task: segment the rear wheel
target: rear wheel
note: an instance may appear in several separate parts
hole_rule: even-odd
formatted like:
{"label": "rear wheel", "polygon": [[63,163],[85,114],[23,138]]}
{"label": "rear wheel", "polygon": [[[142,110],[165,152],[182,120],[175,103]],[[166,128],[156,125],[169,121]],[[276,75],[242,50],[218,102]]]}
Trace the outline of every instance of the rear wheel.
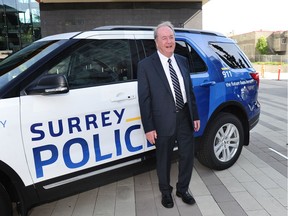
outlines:
{"label": "rear wheel", "polygon": [[3,216],[12,216],[12,205],[9,195],[3,185],[0,182],[0,215]]}
{"label": "rear wheel", "polygon": [[232,166],[237,160],[242,150],[244,139],[244,134],[243,127],[240,120],[234,115],[229,113],[220,113],[209,125],[203,137],[200,150],[197,156],[199,161],[204,165],[208,167],[213,169],[220,170],[226,169]]}

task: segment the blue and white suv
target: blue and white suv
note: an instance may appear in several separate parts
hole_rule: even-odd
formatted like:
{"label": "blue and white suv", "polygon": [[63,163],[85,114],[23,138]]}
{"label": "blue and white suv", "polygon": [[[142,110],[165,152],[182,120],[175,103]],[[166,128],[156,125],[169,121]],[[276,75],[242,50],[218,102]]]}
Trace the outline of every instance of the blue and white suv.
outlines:
{"label": "blue and white suv", "polygon": [[[135,174],[152,161],[155,153],[154,147],[146,141],[140,118],[137,91],[137,62],[156,51],[153,36],[153,27],[116,26],[107,26],[84,32],[76,32],[46,37],[36,42],[5,59],[0,64],[0,215],[12,215],[12,203],[16,203],[20,214],[25,215],[34,206],[86,190]],[[243,145],[249,145],[249,131],[259,122],[260,106],[257,99],[259,82],[259,77],[244,54],[232,40],[218,33],[196,30],[176,29],[176,53],[186,56],[189,60],[191,68],[191,82],[193,82],[201,123],[201,130],[196,133],[197,151],[198,160],[203,164],[217,170],[225,169],[233,165],[240,155]]]}

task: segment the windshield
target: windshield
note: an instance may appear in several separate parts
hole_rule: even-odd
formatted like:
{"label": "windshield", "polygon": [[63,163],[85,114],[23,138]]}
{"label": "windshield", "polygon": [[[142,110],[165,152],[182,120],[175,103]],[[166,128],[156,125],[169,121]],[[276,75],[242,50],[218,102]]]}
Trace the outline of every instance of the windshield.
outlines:
{"label": "windshield", "polygon": [[47,41],[35,42],[10,56],[5,59],[1,62],[0,63],[0,89],[20,74],[24,72],[35,63],[45,56],[47,55],[57,48],[66,41],[64,40],[60,40],[62,41]]}

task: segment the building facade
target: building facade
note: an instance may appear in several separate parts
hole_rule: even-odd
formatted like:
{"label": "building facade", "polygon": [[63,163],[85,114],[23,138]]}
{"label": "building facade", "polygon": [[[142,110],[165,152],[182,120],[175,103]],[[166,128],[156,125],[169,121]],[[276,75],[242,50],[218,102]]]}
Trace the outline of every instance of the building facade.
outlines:
{"label": "building facade", "polygon": [[288,30],[286,31],[280,31],[274,32],[267,38],[270,42],[273,53],[280,55],[288,55]]}
{"label": "building facade", "polygon": [[135,1],[99,0],[40,0],[41,20],[41,28],[42,36],[65,32],[87,30],[106,25],[143,25],[154,26],[163,21],[169,20],[177,27],[184,27],[185,23],[192,17],[192,22],[188,23],[196,29],[202,29],[202,0],[186,0],[182,1],[170,0],[157,0]]}
{"label": "building facade", "polygon": [[[15,51],[19,50],[36,40],[49,35],[66,32],[87,30],[106,25],[143,25],[154,26],[163,21],[169,20],[177,27],[182,27],[198,29],[202,29],[202,6],[209,0],[183,0],[179,1],[175,0],[0,0],[0,60]],[[280,31],[276,32],[268,31],[255,31],[253,32],[231,36],[235,40],[251,61],[259,61],[260,56],[256,49],[256,45],[259,38],[263,36],[267,39],[270,55],[287,58],[288,50],[287,39],[288,31]],[[278,61],[276,57],[275,58],[270,61]],[[41,12],[41,23],[40,20],[40,10]]]}
{"label": "building facade", "polygon": [[[202,4],[206,4],[207,0],[182,0],[180,1],[174,0],[103,0],[0,0],[0,60],[11,53],[21,49],[36,40],[49,35],[66,32],[87,30],[106,25],[145,25],[154,26],[163,21],[169,20],[177,27],[186,27],[198,29],[202,29]],[[40,10],[41,12],[41,23],[40,20]]]}
{"label": "building facade", "polygon": [[24,47],[34,41],[41,38],[40,21],[40,16],[39,3],[34,0],[0,0],[0,52],[4,53],[16,51]]}
{"label": "building facade", "polygon": [[[285,31],[275,31],[277,32],[269,31],[255,31],[243,34],[230,36],[230,38],[236,40],[239,46],[245,53],[250,60],[254,62],[255,61],[260,61],[283,62],[287,62],[288,50],[287,37],[288,39],[288,32],[287,30]],[[266,38],[268,45],[268,50],[267,57],[263,56],[265,55],[260,55],[256,48],[256,45],[260,37],[262,37]],[[264,57],[268,59],[263,59]]]}

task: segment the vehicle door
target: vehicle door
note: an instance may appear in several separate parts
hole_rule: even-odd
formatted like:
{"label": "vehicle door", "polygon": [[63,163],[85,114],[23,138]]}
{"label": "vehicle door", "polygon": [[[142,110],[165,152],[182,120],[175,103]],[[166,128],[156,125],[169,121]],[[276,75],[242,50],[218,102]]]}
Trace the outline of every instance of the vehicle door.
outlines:
{"label": "vehicle door", "polygon": [[196,99],[198,110],[199,115],[201,122],[201,127],[199,131],[195,133],[196,137],[203,134],[206,124],[208,120],[209,110],[210,90],[210,86],[214,86],[214,83],[210,81],[210,79],[208,71],[208,67],[206,63],[203,59],[205,54],[200,52],[202,51],[191,44],[186,38],[178,37],[176,40],[176,44],[175,53],[185,56],[189,60],[190,72],[191,81],[193,85],[193,89]]}
{"label": "vehicle door", "polygon": [[23,140],[30,170],[34,182],[38,182],[93,167],[141,153],[144,148],[145,141],[139,113],[137,93],[137,82],[132,80],[131,45],[133,41],[133,35],[123,37],[114,35],[112,39],[108,35],[91,37],[83,40],[73,47],[67,50],[64,55],[55,56],[52,62],[40,69],[44,71],[41,77],[34,81],[28,89],[41,82],[42,77],[62,75],[66,78],[69,85],[69,92],[62,94],[49,94],[45,95],[29,94],[21,96],[21,116]]}

